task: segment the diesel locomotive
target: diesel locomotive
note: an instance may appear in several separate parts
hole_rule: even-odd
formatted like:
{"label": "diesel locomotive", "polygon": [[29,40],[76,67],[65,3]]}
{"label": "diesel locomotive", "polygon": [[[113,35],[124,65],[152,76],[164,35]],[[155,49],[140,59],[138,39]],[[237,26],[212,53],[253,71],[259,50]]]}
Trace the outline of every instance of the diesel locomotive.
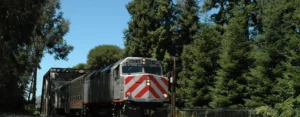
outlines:
{"label": "diesel locomotive", "polygon": [[72,114],[84,116],[108,116],[121,117],[125,116],[129,117],[142,116],[152,116],[167,117],[168,111],[169,96],[168,85],[168,79],[163,74],[163,70],[161,64],[156,59],[139,57],[127,57],[125,58],[105,67],[105,68],[95,70],[91,70],[71,80],[65,82],[54,89],[53,94],[54,101],[52,101],[55,114]]}

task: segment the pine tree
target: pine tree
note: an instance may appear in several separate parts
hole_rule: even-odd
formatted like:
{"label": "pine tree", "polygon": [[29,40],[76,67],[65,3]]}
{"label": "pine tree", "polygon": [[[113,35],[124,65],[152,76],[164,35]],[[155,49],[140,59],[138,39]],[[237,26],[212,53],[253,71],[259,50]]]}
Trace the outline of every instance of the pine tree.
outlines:
{"label": "pine tree", "polygon": [[134,0],[128,4],[127,3],[127,8],[129,13],[132,17],[130,22],[128,23],[129,27],[124,31],[125,39],[125,54],[128,56],[135,56],[154,57],[159,60],[163,60],[165,53],[169,50],[172,45],[172,29],[171,31],[172,25],[173,5],[171,0]]}
{"label": "pine tree", "polygon": [[262,21],[263,29],[263,33],[259,35],[257,48],[257,52],[254,53],[255,60],[255,68],[251,69],[251,71],[248,79],[249,85],[248,90],[250,98],[249,100],[246,100],[246,105],[250,107],[256,107],[266,105],[279,109],[279,114],[282,114],[293,108],[299,108],[299,100],[298,103],[298,107],[293,106],[295,105],[290,105],[290,109],[286,108],[284,105],[293,102],[299,94],[299,76],[300,70],[299,66],[300,60],[300,53],[299,49],[300,37],[299,29],[300,23],[299,24],[300,16],[300,8],[298,7],[300,4],[299,0],[288,1],[284,0],[283,1],[271,2],[267,2],[261,3],[265,7],[261,7]]}
{"label": "pine tree", "polygon": [[174,47],[175,48],[173,54],[180,57],[183,50],[183,46],[191,44],[195,39],[200,27],[199,24],[199,19],[198,15],[199,13],[199,9],[198,2],[195,0],[180,0],[179,2],[178,0],[176,7],[177,15],[175,24],[176,30],[175,29],[176,38],[175,42]]}
{"label": "pine tree", "polygon": [[252,59],[248,57],[252,49],[251,48],[251,42],[249,38],[249,31],[248,29],[249,25],[248,21],[249,19],[248,15],[249,10],[247,6],[250,3],[246,2],[239,2],[238,4],[234,5],[232,10],[230,12],[232,15],[229,20],[228,24],[225,28],[225,32],[223,38],[221,42],[221,51],[220,58],[218,61],[220,68],[217,73],[215,84],[213,89],[212,87],[212,101],[209,106],[216,108],[217,107],[240,107],[244,105],[244,99],[246,96],[246,75],[249,71],[249,68],[252,63]]}
{"label": "pine tree", "polygon": [[[175,62],[180,66],[179,68],[183,67],[182,63],[183,59],[181,55],[184,50],[183,51],[184,46],[191,44],[196,38],[197,33],[199,32],[199,19],[198,15],[199,11],[199,7],[196,0],[178,0],[175,8],[176,14],[175,30],[174,31],[176,36],[174,38],[173,51],[173,55],[178,56],[180,59]],[[188,80],[190,78],[187,76],[180,76],[179,74],[183,69],[178,69],[176,73],[177,73],[176,76],[179,76],[177,81],[178,85],[177,86],[179,90],[176,91],[176,94],[180,97],[184,98],[185,94],[189,87],[184,84],[183,85],[184,80]],[[171,69],[173,63],[169,61],[169,67],[165,67]],[[188,73],[187,69],[184,69],[187,71],[183,71],[184,73]],[[184,52],[189,53],[187,49],[186,51]],[[184,88],[186,89],[184,90],[180,90]]]}
{"label": "pine tree", "polygon": [[211,97],[209,89],[213,86],[214,77],[216,74],[216,69],[220,66],[216,63],[219,57],[220,38],[220,34],[217,26],[209,24],[203,24],[201,25],[201,29],[193,43],[185,46],[181,57],[183,62],[182,65],[183,68],[179,75],[180,79],[178,79],[178,84],[180,88],[176,92],[186,105],[187,106],[195,106],[208,107],[208,103],[211,101]]}
{"label": "pine tree", "polygon": [[[203,6],[201,10],[203,12],[207,12],[212,10],[213,9],[219,9],[217,13],[215,13],[211,14],[211,18],[214,22],[214,23],[218,25],[223,26],[227,25],[232,15],[231,10],[232,10],[234,5],[238,3],[238,1],[226,0],[205,0]],[[221,29],[223,30],[220,30],[222,35],[224,33],[225,29]],[[247,2],[248,2],[248,0],[244,1]]]}

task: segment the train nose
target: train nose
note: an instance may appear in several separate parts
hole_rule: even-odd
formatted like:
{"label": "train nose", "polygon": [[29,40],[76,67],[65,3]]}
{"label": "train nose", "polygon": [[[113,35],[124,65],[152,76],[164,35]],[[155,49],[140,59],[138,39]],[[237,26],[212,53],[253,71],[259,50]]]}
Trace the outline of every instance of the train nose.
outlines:
{"label": "train nose", "polygon": [[152,75],[150,75],[146,74],[148,75],[144,75],[128,76],[125,80],[125,87],[126,91],[125,94],[128,99],[132,99],[153,100],[159,100],[163,99],[163,100],[168,98],[168,93],[167,95],[168,88],[166,79],[158,76]]}

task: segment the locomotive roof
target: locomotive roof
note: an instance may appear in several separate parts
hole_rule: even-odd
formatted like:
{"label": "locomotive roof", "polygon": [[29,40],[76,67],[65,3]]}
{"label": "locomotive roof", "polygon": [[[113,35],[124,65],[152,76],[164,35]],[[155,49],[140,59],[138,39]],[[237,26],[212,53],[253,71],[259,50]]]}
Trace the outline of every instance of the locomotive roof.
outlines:
{"label": "locomotive roof", "polygon": [[114,64],[111,68],[111,69],[115,69],[118,65],[122,63],[126,60],[129,59],[142,59],[143,58],[153,60],[157,60],[155,58],[141,57],[127,57],[123,59],[122,59],[115,63]]}
{"label": "locomotive roof", "polygon": [[123,59],[122,59],[118,61],[115,63],[114,64],[111,68],[111,69],[115,69],[120,63],[126,59],[127,58]]}

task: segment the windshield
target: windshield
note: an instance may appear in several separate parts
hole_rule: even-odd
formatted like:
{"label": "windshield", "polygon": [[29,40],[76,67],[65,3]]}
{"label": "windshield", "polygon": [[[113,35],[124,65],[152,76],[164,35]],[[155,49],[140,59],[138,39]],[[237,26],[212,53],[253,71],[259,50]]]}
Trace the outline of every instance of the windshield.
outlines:
{"label": "windshield", "polygon": [[146,67],[144,67],[145,73],[157,74],[155,75],[161,75],[161,71],[160,67],[144,66]]}
{"label": "windshield", "polygon": [[138,73],[142,73],[143,72],[142,67],[143,66],[122,66],[122,69],[123,73],[127,74]]}
{"label": "windshield", "polygon": [[160,67],[146,66],[122,66],[122,73],[124,74],[128,74],[128,75],[136,73],[147,73],[152,74],[161,75],[161,69]]}

